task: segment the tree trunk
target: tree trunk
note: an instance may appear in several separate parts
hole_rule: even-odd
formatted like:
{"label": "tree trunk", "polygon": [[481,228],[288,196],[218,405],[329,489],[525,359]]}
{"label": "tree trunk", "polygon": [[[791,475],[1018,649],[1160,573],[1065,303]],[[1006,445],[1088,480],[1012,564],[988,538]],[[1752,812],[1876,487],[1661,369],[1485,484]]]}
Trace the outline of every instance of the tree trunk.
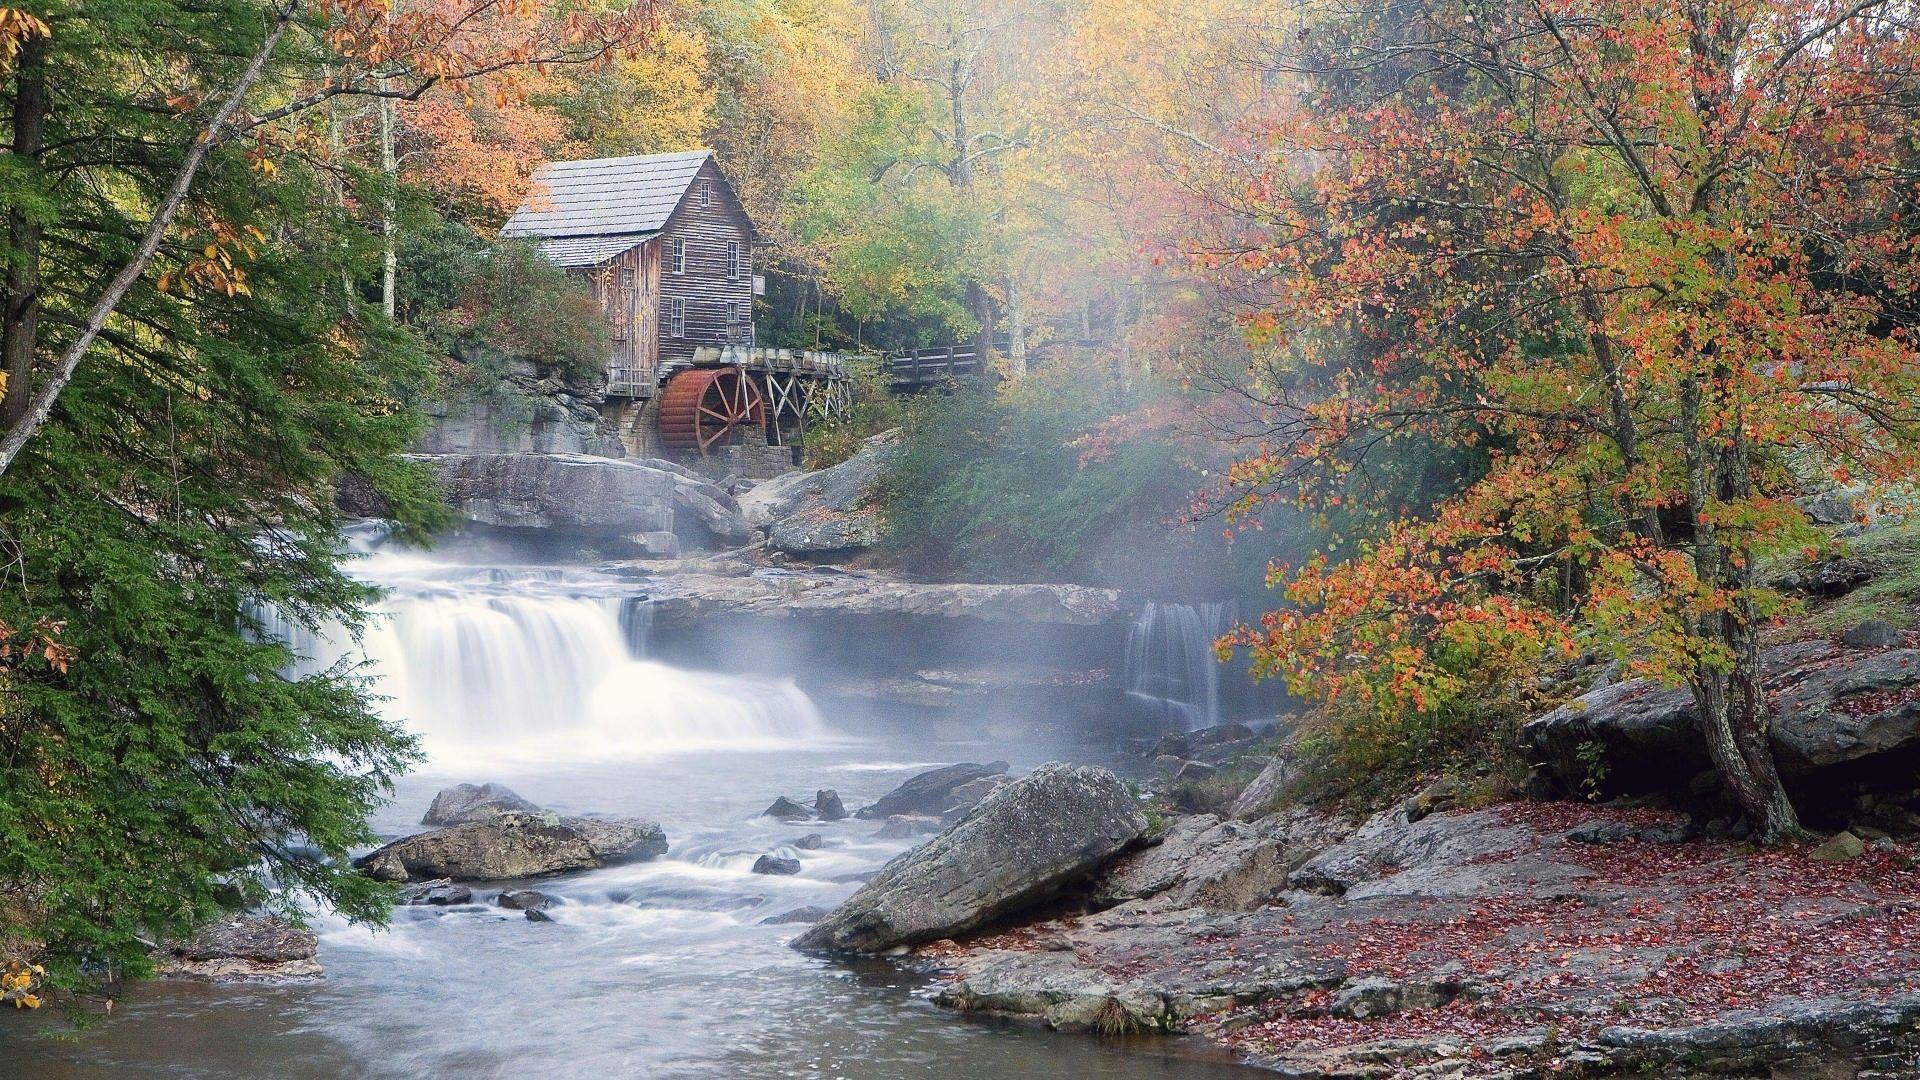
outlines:
{"label": "tree trunk", "polygon": [[[1580,287],[1580,306],[1589,326],[1589,341],[1591,352],[1600,368],[1608,388],[1609,408],[1613,424],[1613,438],[1621,454],[1623,469],[1630,474],[1642,465],[1636,422],[1611,340],[1605,329],[1604,313],[1597,296],[1582,276]],[[1662,530],[1657,506],[1646,506],[1641,509],[1640,527],[1649,541],[1656,545],[1662,543]]]}
{"label": "tree trunk", "polygon": [[1763,844],[1795,839],[1803,834],[1779,774],[1770,741],[1770,720],[1762,680],[1758,619],[1751,600],[1753,558],[1744,539],[1726,537],[1707,512],[1714,501],[1733,503],[1751,496],[1751,478],[1747,447],[1739,435],[1705,434],[1701,412],[1704,389],[1696,378],[1684,386],[1681,399],[1695,571],[1701,583],[1732,603],[1694,618],[1693,633],[1723,647],[1733,662],[1727,671],[1697,660],[1690,683],[1709,756],[1756,836]]}
{"label": "tree trunk", "polygon": [[[12,254],[4,281],[4,310],[0,312],[0,368],[7,376],[4,398],[0,398],[0,423],[9,428],[19,423],[29,412],[33,388],[33,366],[36,350],[40,309],[39,255],[42,227],[26,212],[17,208],[9,214],[7,227]],[[42,152],[50,102],[46,78],[48,39],[35,35],[24,40],[16,60],[12,153],[31,168],[37,166]]]}
{"label": "tree trunk", "polygon": [[1778,773],[1770,741],[1770,721],[1762,684],[1756,634],[1737,625],[1741,621],[1731,613],[1718,616],[1722,641],[1737,648],[1732,672],[1703,672],[1693,681],[1693,694],[1709,756],[1759,841],[1771,843],[1798,838],[1802,832],[1794,809]]}
{"label": "tree trunk", "polygon": [[[345,140],[338,99],[330,99],[327,104],[329,184],[335,208],[344,211],[347,206],[347,193],[342,171],[346,159]],[[349,310],[360,300],[349,269],[341,268],[340,279],[342,304]],[[331,64],[325,68],[328,82],[332,82],[335,73]]]}
{"label": "tree trunk", "polygon": [[1009,370],[1011,377],[1017,380],[1025,377],[1028,372],[1028,362],[1024,304],[1017,277],[1010,275],[1007,284],[1007,304],[1009,324]]}
{"label": "tree trunk", "polygon": [[394,132],[395,119],[392,99],[382,97],[379,106],[379,145],[384,184],[382,203],[383,266],[381,284],[381,302],[383,311],[390,322],[396,318],[397,248],[397,232],[395,191],[398,181],[398,174]]}
{"label": "tree trunk", "polygon": [[978,325],[975,337],[976,350],[983,368],[992,347],[994,328],[994,312],[992,300],[986,289],[976,280],[970,277],[966,282],[964,292],[966,308]]}
{"label": "tree trunk", "polygon": [[[974,178],[970,149],[972,136],[967,106],[967,95],[974,74],[965,60],[957,58],[951,62],[946,85],[948,91],[953,152],[946,173],[952,187],[961,193],[970,192]],[[964,288],[964,307],[976,322],[975,347],[981,371],[985,371],[994,336],[994,308],[991,297],[974,272],[968,272]],[[957,51],[961,45],[956,38],[949,46]]]}

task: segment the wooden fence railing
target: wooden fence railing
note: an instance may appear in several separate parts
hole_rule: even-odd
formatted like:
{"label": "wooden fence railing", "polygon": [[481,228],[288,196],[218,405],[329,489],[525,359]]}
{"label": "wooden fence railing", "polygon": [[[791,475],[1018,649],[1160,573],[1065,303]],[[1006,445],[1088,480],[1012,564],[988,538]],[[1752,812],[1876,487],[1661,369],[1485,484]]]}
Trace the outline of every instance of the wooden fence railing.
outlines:
{"label": "wooden fence railing", "polygon": [[[963,344],[911,350],[889,355],[885,361],[891,387],[895,392],[910,392],[927,386],[951,382],[959,378],[977,376],[985,373],[986,365],[977,344],[970,342]],[[995,343],[994,350],[1005,351],[1005,343]]]}

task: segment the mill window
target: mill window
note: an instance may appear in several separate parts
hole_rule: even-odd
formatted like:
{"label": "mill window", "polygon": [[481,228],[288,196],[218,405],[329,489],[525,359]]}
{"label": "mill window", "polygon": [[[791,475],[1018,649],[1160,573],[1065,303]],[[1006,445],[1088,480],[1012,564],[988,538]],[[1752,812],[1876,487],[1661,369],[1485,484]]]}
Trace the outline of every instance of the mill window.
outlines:
{"label": "mill window", "polygon": [[669,312],[670,335],[675,338],[685,337],[685,300],[680,298],[675,298],[670,301]]}

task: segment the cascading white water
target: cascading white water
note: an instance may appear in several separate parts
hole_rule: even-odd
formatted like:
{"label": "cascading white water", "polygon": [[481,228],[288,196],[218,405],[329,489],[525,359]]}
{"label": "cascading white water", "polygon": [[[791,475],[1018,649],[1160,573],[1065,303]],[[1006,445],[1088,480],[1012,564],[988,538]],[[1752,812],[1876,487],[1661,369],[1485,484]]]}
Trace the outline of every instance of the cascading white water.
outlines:
{"label": "cascading white water", "polygon": [[617,625],[617,612],[594,598],[447,593],[389,599],[381,625],[366,637],[367,653],[383,677],[379,688],[390,697],[393,711],[431,743],[497,742],[571,730],[590,713],[594,693],[614,669],[629,662]]}
{"label": "cascading white water", "polygon": [[1145,719],[1190,730],[1221,722],[1221,665],[1214,651],[1214,641],[1226,631],[1234,616],[1232,604],[1149,603],[1144,607],[1129,631],[1123,678],[1129,706]]}
{"label": "cascading white water", "polygon": [[646,601],[606,594],[604,582],[591,594],[561,571],[458,567],[409,556],[368,560],[365,575],[390,588],[357,648],[343,643],[341,634],[316,634],[266,608],[255,611],[266,632],[290,644],[300,671],[318,670],[347,658],[372,677],[384,711],[420,737],[435,767],[529,761],[586,762],[698,749],[757,748],[821,739],[826,727],[809,697],[789,680],[763,680],[676,668],[644,657],[652,614]]}

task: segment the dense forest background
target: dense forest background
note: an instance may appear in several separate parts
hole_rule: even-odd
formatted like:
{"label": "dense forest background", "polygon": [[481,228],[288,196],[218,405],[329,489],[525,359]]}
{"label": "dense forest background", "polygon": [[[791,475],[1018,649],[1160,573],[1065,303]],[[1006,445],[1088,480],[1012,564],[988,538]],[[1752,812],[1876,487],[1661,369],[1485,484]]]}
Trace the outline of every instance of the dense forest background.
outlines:
{"label": "dense forest background", "polygon": [[524,361],[591,383],[606,349],[583,292],[525,248],[492,239],[544,160],[713,147],[764,235],[763,344],[871,351],[980,339],[996,347],[993,378],[906,404],[868,388],[843,430],[819,432],[817,464],[897,425],[908,449],[887,487],[895,564],[931,576],[1112,582],[1211,595],[1245,590],[1277,609],[1228,643],[1324,706],[1327,759],[1350,776],[1388,777],[1489,755],[1555,665],[1589,652],[1693,691],[1715,763],[1765,839],[1800,833],[1773,764],[1757,672],[1763,632],[1798,612],[1762,570],[1828,547],[1800,500],[1824,491],[1865,517],[1915,470],[1915,40],[1903,9],[1887,4],[1713,3],[1262,5],[1240,0],[639,0],[53,1],[0,10],[4,274],[0,290],[0,929],[101,969],[144,965],[143,939],[183,932],[223,909],[314,896],[362,919],[383,917],[383,888],[345,868],[372,805],[416,751],[351,669],[292,679],[262,611],[313,627],[362,620],[371,595],[343,572],[334,480],[356,474],[414,537],[442,523],[428,477],[403,455],[431,403],[473,392]]}

